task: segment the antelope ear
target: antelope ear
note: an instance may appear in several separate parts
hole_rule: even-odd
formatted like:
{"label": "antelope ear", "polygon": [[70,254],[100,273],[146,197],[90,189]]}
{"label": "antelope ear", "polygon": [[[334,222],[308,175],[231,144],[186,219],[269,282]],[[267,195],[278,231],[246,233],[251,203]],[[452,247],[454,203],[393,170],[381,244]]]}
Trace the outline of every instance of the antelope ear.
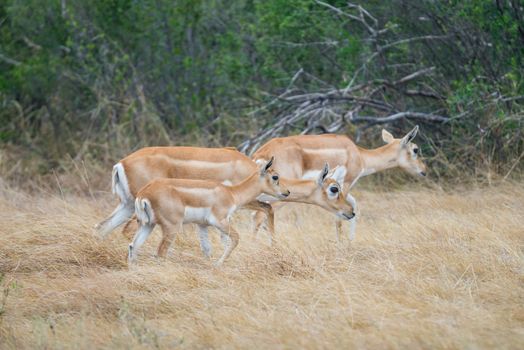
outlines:
{"label": "antelope ear", "polygon": [[384,142],[388,144],[392,142],[394,139],[393,135],[391,133],[384,129],[382,129],[382,138]]}
{"label": "antelope ear", "polygon": [[329,177],[333,179],[341,186],[343,186],[345,177],[347,172],[347,170],[345,166],[336,166],[332,171],[332,173]]}
{"label": "antelope ear", "polygon": [[401,142],[401,146],[404,146],[410,143],[416,136],[418,132],[419,128],[419,127],[417,124],[411,131],[402,138]]}
{"label": "antelope ear", "polygon": [[270,157],[272,158],[266,163],[264,164],[262,161],[260,173],[261,175],[265,175],[269,169],[270,169],[273,164],[274,160],[274,157]]}
{"label": "antelope ear", "polygon": [[329,172],[329,167],[328,163],[325,163],[325,165],[323,169],[319,175],[319,176],[317,180],[317,184],[320,186],[322,186]]}

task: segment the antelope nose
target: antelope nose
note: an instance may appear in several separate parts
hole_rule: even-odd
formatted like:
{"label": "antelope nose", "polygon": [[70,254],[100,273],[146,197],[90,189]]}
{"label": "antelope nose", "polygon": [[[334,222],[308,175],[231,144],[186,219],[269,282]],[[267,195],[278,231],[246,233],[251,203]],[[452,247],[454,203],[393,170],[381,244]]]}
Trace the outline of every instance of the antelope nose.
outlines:
{"label": "antelope nose", "polygon": [[286,192],[282,194],[284,197],[288,197],[290,195],[290,191],[288,189]]}
{"label": "antelope nose", "polygon": [[419,173],[421,174],[419,175],[426,176],[426,173],[427,172],[423,171]]}

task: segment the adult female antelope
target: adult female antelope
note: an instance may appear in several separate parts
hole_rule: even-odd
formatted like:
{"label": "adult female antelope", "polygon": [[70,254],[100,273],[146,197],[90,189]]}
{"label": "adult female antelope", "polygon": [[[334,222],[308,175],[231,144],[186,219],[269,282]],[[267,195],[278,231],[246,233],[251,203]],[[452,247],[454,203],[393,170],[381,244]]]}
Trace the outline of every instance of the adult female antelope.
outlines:
{"label": "adult female antelope", "polygon": [[[100,235],[104,237],[125,222],[130,220],[134,212],[134,202],[137,192],[150,181],[159,178],[171,178],[209,180],[230,184],[237,184],[257,170],[257,164],[248,157],[234,149],[228,148],[172,147],[148,147],[137,151],[124,158],[113,167],[112,180],[112,191],[120,198],[120,203],[109,217],[96,226]],[[305,181],[283,179],[282,180],[292,193],[288,200],[318,205],[336,214],[336,208],[332,208],[333,201],[323,195],[326,189],[313,180]],[[271,206],[258,200],[245,204],[246,208],[265,212],[268,217],[268,229],[270,237],[274,237],[274,217]],[[341,184],[345,174],[345,168],[340,167],[337,171],[337,179]],[[201,235],[207,234],[207,228],[201,229]]]}
{"label": "adult female antelope", "polygon": [[[237,184],[257,170],[257,165],[249,158],[236,150],[228,148],[173,147],[147,147],[134,152],[118,162],[113,168],[112,177],[112,192],[119,197],[120,203],[110,216],[95,226],[100,236],[105,237],[119,226],[130,220],[134,212],[134,200],[139,190],[154,179],[169,178],[207,180],[222,182],[226,184]],[[263,209],[264,204],[260,204]]]}
{"label": "adult female antelope", "polygon": [[227,186],[218,182],[199,180],[157,179],[150,182],[138,192],[135,202],[135,213],[140,226],[132,242],[129,246],[129,262],[132,263],[136,258],[138,250],[151,232],[157,223],[161,226],[164,238],[159,249],[160,255],[164,255],[174,237],[176,231],[180,231],[184,223],[196,223],[201,227],[210,225],[216,227],[224,235],[230,238],[227,243],[223,254],[216,264],[221,265],[237,245],[239,238],[238,233],[229,225],[230,218],[235,210],[255,200],[257,196],[264,193],[281,198],[289,197],[289,191],[280,184],[279,175],[270,167],[273,163],[273,158],[267,162],[261,165],[260,169],[254,172],[237,185]]}
{"label": "adult female antelope", "polygon": [[[382,137],[386,145],[375,149],[366,149],[359,147],[347,136],[331,134],[317,135],[301,135],[272,139],[258,149],[251,157],[256,161],[265,161],[269,155],[274,155],[278,160],[273,167],[284,177],[291,178],[305,179],[317,176],[325,161],[331,166],[344,165],[347,170],[344,181],[344,189],[348,192],[360,178],[389,168],[400,167],[409,173],[422,176],[426,176],[426,166],[419,157],[419,147],[412,142],[418,131],[418,125],[400,139],[394,138],[392,134],[383,129]],[[350,240],[354,239],[355,222],[353,219],[350,234]],[[264,217],[257,212],[256,220],[258,228]],[[337,239],[341,230],[341,222],[337,220]],[[353,207],[356,211],[356,202],[353,202]],[[352,196],[347,198],[352,202]]]}

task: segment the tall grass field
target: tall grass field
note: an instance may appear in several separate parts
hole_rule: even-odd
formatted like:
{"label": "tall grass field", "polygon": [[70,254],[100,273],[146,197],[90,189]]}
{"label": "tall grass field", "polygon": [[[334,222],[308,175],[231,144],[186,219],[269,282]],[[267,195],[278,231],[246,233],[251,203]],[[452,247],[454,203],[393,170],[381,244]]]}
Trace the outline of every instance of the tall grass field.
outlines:
{"label": "tall grass field", "polygon": [[0,349],[185,348],[241,348],[284,349],[309,348],[404,349],[438,348],[445,349],[524,349],[524,184],[514,183],[474,189],[448,191],[418,187],[409,191],[358,190],[353,193],[359,199],[360,209],[356,238],[352,243],[345,237],[337,243],[333,217],[322,209],[307,205],[289,204],[276,212],[277,243],[270,247],[265,230],[254,236],[250,211],[238,211],[232,221],[240,232],[240,244],[222,267],[213,267],[213,261],[223,252],[218,233],[212,229],[213,258],[207,261],[201,254],[195,228],[189,225],[178,236],[166,259],[158,260],[155,255],[161,232],[157,228],[143,247],[136,267],[129,269],[126,260],[128,240],[118,230],[103,242],[93,234],[93,226],[110,212],[117,201],[110,194],[90,195],[56,194],[52,192],[19,192],[4,185],[0,197],[0,288]]}

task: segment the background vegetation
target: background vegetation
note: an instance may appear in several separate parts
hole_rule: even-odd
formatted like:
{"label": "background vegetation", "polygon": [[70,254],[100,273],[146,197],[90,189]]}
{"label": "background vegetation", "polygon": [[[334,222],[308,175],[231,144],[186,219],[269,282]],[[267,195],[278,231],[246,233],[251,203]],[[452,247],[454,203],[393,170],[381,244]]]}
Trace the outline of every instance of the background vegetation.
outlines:
{"label": "background vegetation", "polygon": [[[0,349],[67,348],[253,348],[361,348],[524,349],[524,182],[507,180],[496,186],[448,186],[448,180],[483,182],[522,177],[524,149],[524,0],[403,0],[357,2],[305,0],[0,0],[0,321]],[[151,257],[161,237],[155,233],[145,244],[137,267],[129,270],[126,263],[128,239],[116,232],[104,242],[93,235],[92,226],[110,213],[117,201],[109,191],[109,168],[122,156],[144,145],[192,144],[236,146],[248,153],[274,135],[330,132],[345,133],[364,146],[379,146],[382,126],[399,136],[418,123],[422,129],[417,139],[431,171],[423,186],[395,192],[378,186],[370,191],[359,185],[352,193],[359,202],[357,239],[336,242],[332,216],[312,206],[293,204],[276,211],[277,244],[269,247],[265,233],[253,237],[249,212],[238,212],[232,222],[241,234],[240,244],[221,269],[210,266],[222,250],[218,234],[212,228],[213,260],[203,259],[193,228],[180,232],[166,260]],[[405,185],[387,173],[388,184]]]}
{"label": "background vegetation", "polygon": [[521,171],[524,152],[524,3],[520,0],[421,1],[417,0],[369,1],[364,2],[296,0],[178,0],[99,0],[95,1],[59,0],[0,0],[0,169],[5,179],[18,179],[70,167],[70,160],[110,163],[140,146],[176,144],[239,145],[247,152],[271,136],[303,132],[316,133],[326,131],[346,133],[365,145],[378,145],[381,126],[400,134],[416,123],[421,124],[423,153],[429,160],[434,175],[452,177],[466,173],[479,177],[510,176]]}

